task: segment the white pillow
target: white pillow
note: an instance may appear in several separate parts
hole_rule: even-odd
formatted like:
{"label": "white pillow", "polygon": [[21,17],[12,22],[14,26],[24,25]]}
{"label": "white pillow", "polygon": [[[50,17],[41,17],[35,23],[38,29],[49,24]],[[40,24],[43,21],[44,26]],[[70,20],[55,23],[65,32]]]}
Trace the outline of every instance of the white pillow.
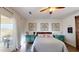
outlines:
{"label": "white pillow", "polygon": [[47,34],[44,36],[48,38],[52,37],[52,34]]}
{"label": "white pillow", "polygon": [[38,34],[39,37],[45,37],[45,34]]}
{"label": "white pillow", "polygon": [[48,38],[53,37],[52,34],[38,34],[39,37]]}

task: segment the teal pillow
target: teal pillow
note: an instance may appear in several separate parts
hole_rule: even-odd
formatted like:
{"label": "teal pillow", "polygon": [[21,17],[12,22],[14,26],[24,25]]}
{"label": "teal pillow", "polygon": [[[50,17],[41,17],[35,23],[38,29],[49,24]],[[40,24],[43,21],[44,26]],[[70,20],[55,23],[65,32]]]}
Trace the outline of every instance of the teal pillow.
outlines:
{"label": "teal pillow", "polygon": [[29,42],[34,42],[34,41],[36,37],[35,35],[26,35],[26,41]]}
{"label": "teal pillow", "polygon": [[31,41],[31,36],[30,35],[26,35],[26,41],[29,42]]}
{"label": "teal pillow", "polygon": [[64,41],[65,37],[64,39],[64,35],[54,35],[54,37],[62,41]]}
{"label": "teal pillow", "polygon": [[35,35],[31,35],[31,41],[33,42],[35,39]]}

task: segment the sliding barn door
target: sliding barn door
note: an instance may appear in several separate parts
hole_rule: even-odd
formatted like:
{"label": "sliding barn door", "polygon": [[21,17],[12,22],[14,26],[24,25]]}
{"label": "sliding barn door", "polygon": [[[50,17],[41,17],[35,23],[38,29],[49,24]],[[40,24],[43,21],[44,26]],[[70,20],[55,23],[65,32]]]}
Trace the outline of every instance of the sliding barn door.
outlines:
{"label": "sliding barn door", "polygon": [[75,18],[76,30],[76,46],[79,50],[79,16],[76,16]]}

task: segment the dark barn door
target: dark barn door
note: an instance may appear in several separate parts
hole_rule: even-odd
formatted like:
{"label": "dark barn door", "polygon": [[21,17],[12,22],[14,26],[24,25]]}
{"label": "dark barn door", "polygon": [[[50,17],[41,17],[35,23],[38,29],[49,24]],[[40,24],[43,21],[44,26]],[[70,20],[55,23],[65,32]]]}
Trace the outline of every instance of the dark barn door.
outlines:
{"label": "dark barn door", "polygon": [[79,16],[76,16],[75,19],[76,31],[76,46],[79,50]]}

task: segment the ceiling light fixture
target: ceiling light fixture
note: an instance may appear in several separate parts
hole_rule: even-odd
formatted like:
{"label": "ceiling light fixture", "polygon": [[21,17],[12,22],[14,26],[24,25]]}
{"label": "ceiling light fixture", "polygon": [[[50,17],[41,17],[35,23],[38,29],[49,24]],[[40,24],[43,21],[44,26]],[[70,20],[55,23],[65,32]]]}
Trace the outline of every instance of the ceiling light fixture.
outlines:
{"label": "ceiling light fixture", "polygon": [[30,10],[29,12],[30,16],[32,13]]}

